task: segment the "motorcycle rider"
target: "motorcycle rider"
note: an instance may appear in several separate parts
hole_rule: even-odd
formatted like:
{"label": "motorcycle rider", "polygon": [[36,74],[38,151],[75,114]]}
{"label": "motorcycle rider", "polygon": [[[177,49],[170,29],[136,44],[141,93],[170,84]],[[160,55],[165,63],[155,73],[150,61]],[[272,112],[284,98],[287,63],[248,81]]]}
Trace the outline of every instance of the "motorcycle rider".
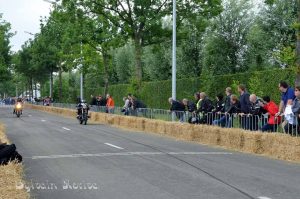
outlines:
{"label": "motorcycle rider", "polygon": [[16,110],[19,103],[21,106],[21,111],[20,109],[22,115],[22,112],[23,102],[21,98],[17,98],[17,100],[14,107],[13,114],[17,113],[16,112]]}
{"label": "motorcycle rider", "polygon": [[82,113],[82,108],[86,108],[88,112],[89,108],[89,107],[85,100],[79,100],[81,101],[77,104],[76,108],[77,106],[77,119],[79,119]]}

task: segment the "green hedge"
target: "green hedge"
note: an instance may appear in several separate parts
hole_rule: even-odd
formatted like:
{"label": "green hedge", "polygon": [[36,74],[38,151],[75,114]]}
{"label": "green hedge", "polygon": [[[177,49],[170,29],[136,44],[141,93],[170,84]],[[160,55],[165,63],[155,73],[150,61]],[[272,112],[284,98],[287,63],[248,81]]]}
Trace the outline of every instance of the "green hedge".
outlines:
{"label": "green hedge", "polygon": [[[233,88],[235,93],[237,93],[237,85],[241,83],[246,85],[250,93],[255,93],[260,96],[266,95],[270,95],[274,101],[279,102],[280,98],[280,93],[278,89],[278,84],[280,80],[286,80],[291,86],[295,79],[295,71],[292,69],[276,69],[274,70],[270,70],[255,72],[240,73],[231,75],[209,76],[209,75],[196,78],[181,79],[177,80],[177,99],[182,99],[184,98],[193,99],[193,94],[197,91],[205,91],[213,100],[218,93],[224,93],[225,88],[229,86]],[[138,97],[149,107],[167,109],[169,108],[168,99],[171,95],[171,80],[165,80],[167,81],[145,82],[142,84],[142,88]],[[111,85],[109,88],[109,92],[113,97],[117,106],[122,106],[123,104],[122,98],[127,95],[128,92],[132,91],[132,86],[128,84],[123,84],[119,85]],[[97,89],[86,89],[87,97],[91,94],[98,94],[103,92],[103,88]]]}

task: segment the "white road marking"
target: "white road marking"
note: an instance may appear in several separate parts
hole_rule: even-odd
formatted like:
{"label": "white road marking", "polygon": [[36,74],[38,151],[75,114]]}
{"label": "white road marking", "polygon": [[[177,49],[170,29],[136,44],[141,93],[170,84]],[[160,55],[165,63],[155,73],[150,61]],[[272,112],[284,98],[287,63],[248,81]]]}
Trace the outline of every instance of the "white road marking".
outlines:
{"label": "white road marking", "polygon": [[263,196],[259,196],[261,197],[258,197],[258,199],[271,199],[271,198]]}
{"label": "white road marking", "polygon": [[122,149],[121,150],[125,148],[123,148],[109,143],[106,143],[104,144],[118,149]]}
{"label": "white road marking", "polygon": [[27,115],[30,117],[32,117],[32,115]]}
{"label": "white road marking", "polygon": [[108,153],[88,154],[77,154],[63,155],[59,155],[39,156],[32,156],[31,160],[32,159],[51,159],[66,158],[70,158],[89,157],[100,157],[119,156],[137,156],[156,155],[232,155],[232,153],[220,152],[165,152],[167,153],[159,152],[125,152],[121,153]]}
{"label": "white road marking", "polygon": [[72,130],[65,127],[62,127],[64,130],[70,131]]}
{"label": "white road marking", "polygon": [[42,122],[46,122],[46,120],[41,120]]}

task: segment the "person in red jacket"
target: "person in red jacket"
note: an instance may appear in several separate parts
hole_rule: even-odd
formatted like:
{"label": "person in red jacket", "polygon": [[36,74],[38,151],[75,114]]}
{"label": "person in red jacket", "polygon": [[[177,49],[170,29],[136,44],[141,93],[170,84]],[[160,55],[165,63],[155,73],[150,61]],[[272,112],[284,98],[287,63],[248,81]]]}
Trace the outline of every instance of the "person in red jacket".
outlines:
{"label": "person in red jacket", "polygon": [[275,102],[271,101],[269,96],[264,96],[263,98],[263,102],[260,102],[260,106],[268,112],[269,118],[267,124],[263,125],[261,130],[264,132],[268,131],[269,132],[275,132],[277,129],[278,125],[281,121],[281,117],[280,116],[276,116],[276,114],[279,110],[279,109]]}
{"label": "person in red jacket", "polygon": [[106,112],[109,113],[113,113],[114,111],[114,101],[112,97],[111,98],[110,94],[107,94],[106,97],[107,101],[106,106]]}

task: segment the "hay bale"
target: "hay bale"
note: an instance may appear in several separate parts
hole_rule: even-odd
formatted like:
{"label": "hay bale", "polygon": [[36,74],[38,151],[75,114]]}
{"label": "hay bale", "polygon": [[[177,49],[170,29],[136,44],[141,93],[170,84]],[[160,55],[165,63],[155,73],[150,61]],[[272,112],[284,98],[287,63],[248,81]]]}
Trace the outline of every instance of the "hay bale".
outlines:
{"label": "hay bale", "polygon": [[127,125],[124,127],[132,129],[137,129],[137,119],[139,118],[128,116],[130,117],[126,117],[127,121]]}
{"label": "hay bale", "polygon": [[188,124],[182,123],[168,122],[166,123],[165,124],[165,134],[176,138],[178,139],[185,140],[191,140],[192,134],[192,126]]}
{"label": "hay bale", "polygon": [[281,159],[295,161],[300,161],[300,139],[295,137],[292,137],[288,135],[280,134],[274,134],[270,137],[273,137],[273,142],[270,148],[267,152],[268,155]]}
{"label": "hay bale", "polygon": [[145,119],[145,128],[144,130],[148,132],[158,133],[157,126],[158,128],[158,124],[157,123],[161,121],[155,120]]}
{"label": "hay bale", "polygon": [[263,134],[262,133],[252,132],[247,132],[245,131],[243,135],[244,135],[244,145],[242,149],[243,151],[258,154],[262,154],[263,152],[262,142],[262,138]]}
{"label": "hay bale", "polygon": [[92,122],[96,122],[98,119],[98,114],[95,112],[90,112],[89,115],[90,115],[90,119]]}
{"label": "hay bale", "polygon": [[222,146],[232,149],[238,149],[238,150],[243,148],[244,144],[244,140],[243,131],[242,131],[239,129],[223,128],[221,131],[221,137],[219,145]]}
{"label": "hay bale", "polygon": [[120,117],[119,125],[122,126],[126,127],[127,125],[128,127],[128,121],[127,117]]}
{"label": "hay bale", "polygon": [[136,118],[136,129],[141,130],[139,131],[144,131],[145,130],[145,126],[146,120],[143,118]]}
{"label": "hay bale", "polygon": [[206,130],[208,129],[204,129],[202,125],[194,125],[193,129],[192,130],[193,140],[201,143],[204,143],[204,139],[206,134]]}
{"label": "hay bale", "polygon": [[121,116],[117,115],[114,115],[114,125],[115,125],[119,126],[120,124]]}
{"label": "hay bale", "polygon": [[206,125],[202,127],[208,130],[208,132],[206,132],[206,134],[205,138],[207,139],[207,143],[210,144],[216,145],[220,145],[221,141],[221,129],[219,128],[208,126],[207,127]]}
{"label": "hay bale", "polygon": [[156,133],[161,134],[165,134],[166,132],[166,122],[162,121],[157,121],[156,123],[157,127],[156,125],[156,131],[157,129]]}
{"label": "hay bale", "polygon": [[[23,169],[22,164],[16,164],[12,162],[7,165],[3,166],[0,166],[0,198],[8,198],[29,199],[29,193],[27,193],[25,189],[16,189],[16,183],[21,183],[25,184],[24,180],[22,179],[23,173]],[[0,126],[0,143],[10,143],[6,136],[4,127],[1,123]]]}
{"label": "hay bale", "polygon": [[114,123],[114,119],[113,115],[107,115],[106,119],[108,124],[113,125]]}

